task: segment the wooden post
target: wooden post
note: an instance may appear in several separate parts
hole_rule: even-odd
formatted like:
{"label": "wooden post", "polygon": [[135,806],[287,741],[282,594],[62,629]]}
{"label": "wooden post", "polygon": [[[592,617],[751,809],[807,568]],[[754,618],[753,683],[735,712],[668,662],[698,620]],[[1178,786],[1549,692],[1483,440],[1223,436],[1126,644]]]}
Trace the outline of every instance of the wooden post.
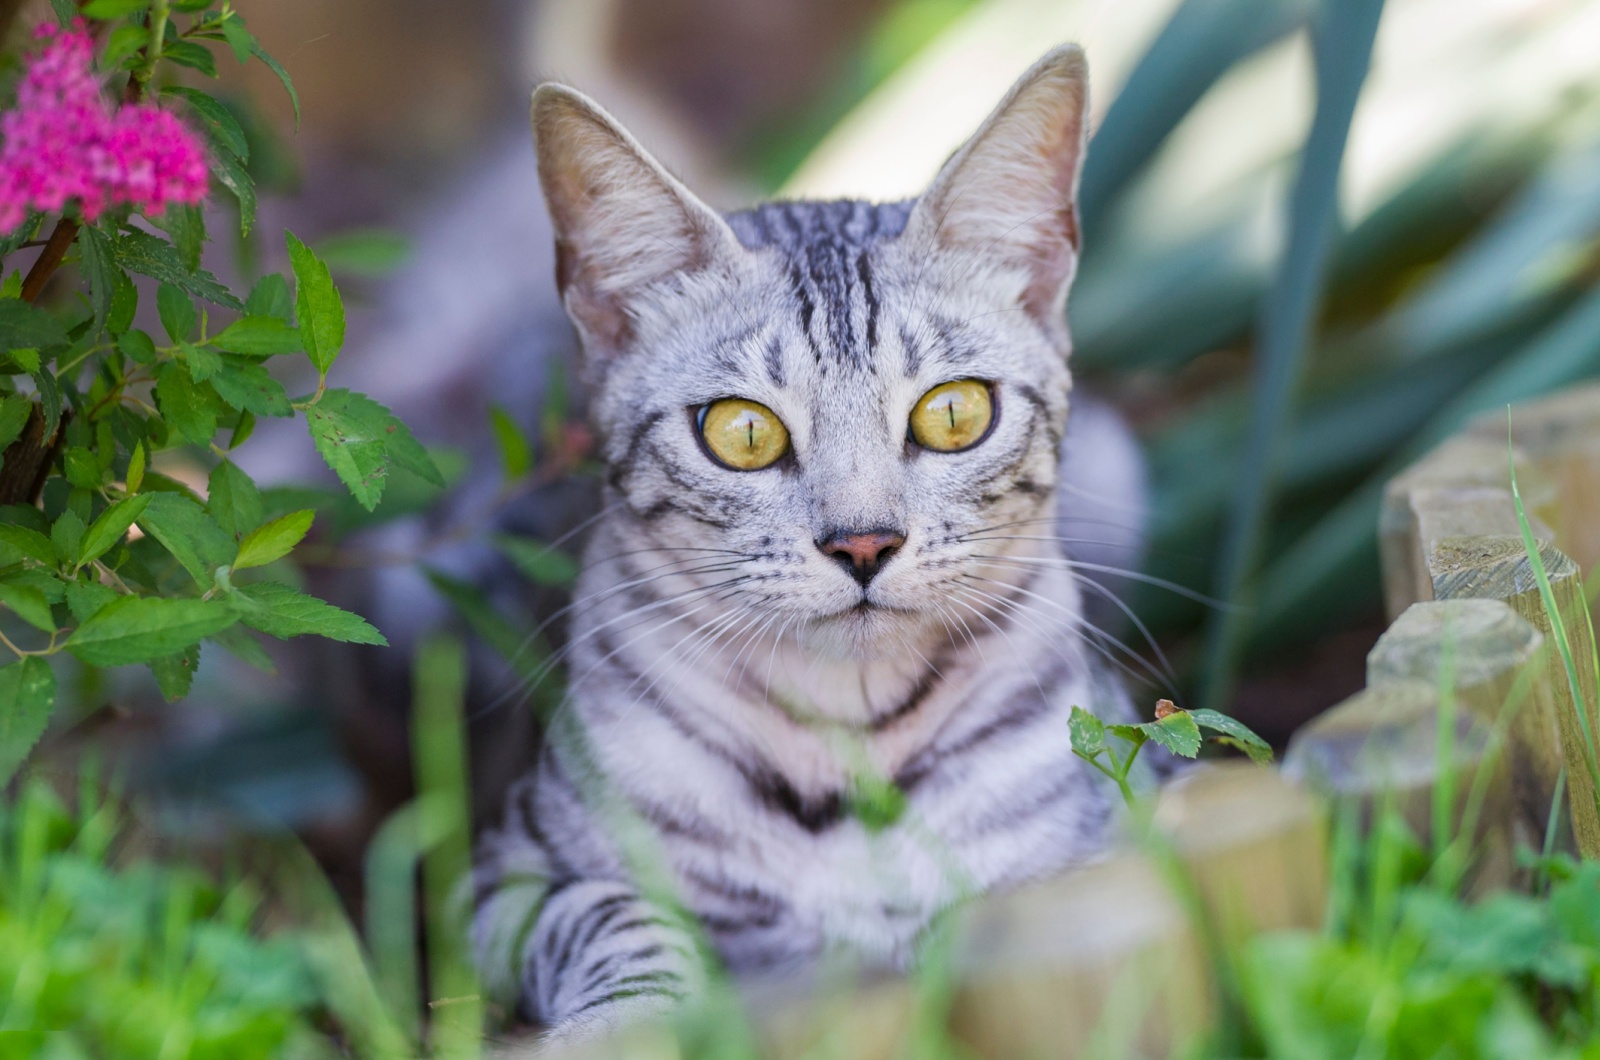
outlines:
{"label": "wooden post", "polygon": [[1559,773],[1564,764],[1560,739],[1560,712],[1567,710],[1566,697],[1555,696],[1544,654],[1549,641],[1535,628],[1503,602],[1485,599],[1456,599],[1412,604],[1384,634],[1368,656],[1368,684],[1415,681],[1431,685],[1439,696],[1451,695],[1459,707],[1508,736],[1510,782],[1521,833],[1517,838],[1536,848],[1544,833]]}
{"label": "wooden post", "polygon": [[[1518,454],[1519,485],[1527,492],[1522,480],[1525,470],[1551,486],[1557,502],[1546,518],[1555,531],[1557,545],[1587,573],[1600,564],[1600,385],[1593,384],[1569,389],[1541,400],[1514,407],[1511,418],[1512,440]],[[1469,426],[1465,436],[1490,444],[1498,443],[1504,468],[1508,417],[1500,410],[1478,417]]]}
{"label": "wooden post", "polygon": [[[1387,804],[1392,805],[1423,840],[1432,842],[1435,789],[1448,774],[1455,783],[1451,828],[1460,828],[1473,785],[1481,778],[1488,787],[1475,828],[1479,849],[1474,879],[1479,887],[1509,883],[1512,869],[1512,805],[1505,754],[1493,753],[1490,727],[1468,710],[1453,711],[1453,725],[1442,729],[1440,692],[1437,684],[1403,679],[1372,686],[1318,716],[1296,733],[1285,756],[1284,773],[1332,796],[1358,799],[1368,814]],[[1441,748],[1441,731],[1451,734],[1448,748]]]}

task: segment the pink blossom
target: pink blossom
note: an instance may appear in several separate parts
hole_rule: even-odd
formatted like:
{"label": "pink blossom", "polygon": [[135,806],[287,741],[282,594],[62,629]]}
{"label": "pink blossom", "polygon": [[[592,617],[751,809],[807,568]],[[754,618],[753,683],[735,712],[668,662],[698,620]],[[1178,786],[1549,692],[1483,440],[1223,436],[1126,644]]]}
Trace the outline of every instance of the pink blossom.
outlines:
{"label": "pink blossom", "polygon": [[125,105],[113,111],[93,70],[94,42],[78,22],[68,31],[45,24],[36,33],[45,46],[28,61],[14,108],[0,116],[0,232],[10,232],[23,222],[29,209],[55,213],[76,199],[85,219],[94,220],[110,205],[129,203],[151,214],[162,212],[170,202],[196,204],[205,196],[208,180],[204,153],[198,137],[173,115],[152,104]]}

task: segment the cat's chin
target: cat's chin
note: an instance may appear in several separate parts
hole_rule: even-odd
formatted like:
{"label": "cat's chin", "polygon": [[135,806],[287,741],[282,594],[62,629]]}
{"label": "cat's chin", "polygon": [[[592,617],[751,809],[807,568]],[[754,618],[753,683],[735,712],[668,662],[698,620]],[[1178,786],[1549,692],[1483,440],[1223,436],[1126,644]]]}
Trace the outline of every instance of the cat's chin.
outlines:
{"label": "cat's chin", "polygon": [[869,660],[905,652],[908,640],[913,641],[928,623],[927,617],[918,612],[862,601],[853,606],[812,620],[805,628],[802,639],[806,649],[823,656],[842,659]]}

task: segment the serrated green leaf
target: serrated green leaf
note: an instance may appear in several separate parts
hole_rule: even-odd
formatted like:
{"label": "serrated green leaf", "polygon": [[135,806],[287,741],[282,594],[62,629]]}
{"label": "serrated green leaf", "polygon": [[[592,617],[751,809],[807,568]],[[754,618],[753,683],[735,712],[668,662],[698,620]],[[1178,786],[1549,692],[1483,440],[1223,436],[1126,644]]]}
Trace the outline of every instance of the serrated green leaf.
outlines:
{"label": "serrated green leaf", "polygon": [[2,451],[20,436],[32,413],[33,405],[32,401],[26,394],[14,393],[0,399],[0,451]]}
{"label": "serrated green leaf", "polygon": [[328,268],[309,247],[291,233],[286,231],[286,243],[295,279],[295,312],[301,340],[308,357],[321,374],[325,375],[338,356],[344,340],[345,320],[343,304]]}
{"label": "serrated green leaf", "polygon": [[228,448],[232,450],[237,448],[247,440],[253,432],[257,421],[255,415],[250,410],[245,410],[239,415],[231,434]]}
{"label": "serrated green leaf", "polygon": [[119,19],[146,10],[149,5],[149,0],[91,0],[79,10],[82,15],[91,19],[104,20]]}
{"label": "serrated green leaf", "polygon": [[163,95],[178,96],[189,104],[202,126],[209,135],[211,142],[242,162],[247,162],[249,157],[249,143],[244,131],[230,110],[216,98],[200,90],[184,87],[169,87],[162,90]]}
{"label": "serrated green leaf", "polygon": [[77,558],[79,564],[88,563],[98,558],[118,543],[148,506],[152,495],[130,496],[108,507],[90,526],[84,535]]}
{"label": "serrated green leaf", "polygon": [[101,70],[115,70],[136,53],[148,41],[149,32],[147,27],[134,24],[127,24],[116,27],[109,35],[105,46],[101,53],[100,66]]}
{"label": "serrated green leaf", "polygon": [[164,492],[149,494],[150,502],[137,524],[167,549],[202,587],[210,589],[216,567],[232,563],[237,551],[236,542],[196,502],[181,494]]}
{"label": "serrated green leaf", "polygon": [[505,409],[497,403],[490,406],[491,427],[500,451],[506,481],[515,481],[528,473],[532,465],[532,449],[527,437]]}
{"label": "serrated green leaf", "polygon": [[276,316],[246,316],[236,321],[212,338],[212,343],[219,349],[244,355],[263,356],[300,352],[302,345],[298,331]]}
{"label": "serrated green leaf", "polygon": [[65,599],[68,607],[73,616],[80,624],[87,621],[102,608],[120,595],[108,586],[95,581],[71,581],[65,587]]}
{"label": "serrated green leaf", "polygon": [[218,411],[210,396],[214,391],[208,384],[195,381],[186,366],[174,361],[162,365],[159,371],[155,394],[157,404],[166,421],[188,440],[202,446],[210,442],[217,429]]}
{"label": "serrated green leaf", "polygon": [[70,340],[64,328],[54,315],[17,298],[0,299],[0,351],[26,348],[41,349],[67,344]]}
{"label": "serrated green leaf", "polygon": [[56,520],[52,526],[50,538],[55,548],[55,552],[62,560],[69,561],[78,554],[86,529],[84,522],[76,512],[68,508]]}
{"label": "serrated green leaf", "polygon": [[233,565],[236,571],[265,565],[286,556],[304,537],[311,527],[315,514],[313,510],[301,510],[275,519],[250,532],[240,544],[238,556]]}
{"label": "serrated green leaf", "polygon": [[[18,557],[25,557],[53,567],[58,561],[54,544],[49,537],[32,529],[12,524],[0,524],[0,546],[10,550]],[[5,557],[7,562],[16,562],[15,558]]]}
{"label": "serrated green leaf", "polygon": [[[79,252],[80,268],[90,282],[90,303],[94,316],[93,331],[97,333],[108,324],[121,273],[114,265],[111,243],[105,233],[95,224],[87,223],[81,225],[77,238]],[[131,321],[131,310],[128,316]]]}
{"label": "serrated green leaf", "polygon": [[40,406],[44,414],[44,433],[46,437],[53,437],[59,425],[63,408],[62,398],[59,386],[54,375],[48,372],[34,372],[32,376]]}
{"label": "serrated green leaf", "polygon": [[172,246],[160,238],[137,229],[130,229],[121,233],[113,244],[114,258],[120,266],[132,272],[175,285],[190,294],[217,305],[236,310],[243,309],[242,303],[208,272],[202,269],[193,271],[187,269]]}
{"label": "serrated green leaf", "polygon": [[257,208],[257,197],[254,180],[244,166],[238,160],[226,155],[220,155],[212,159],[211,171],[214,177],[231,192],[239,206],[241,235],[248,236],[252,228]]}
{"label": "serrated green leaf", "polygon": [[92,490],[97,489],[101,483],[101,472],[98,461],[94,453],[84,447],[70,446],[63,454],[63,468],[65,476],[70,483],[77,488]]}
{"label": "serrated green leaf", "polygon": [[283,386],[269,374],[265,367],[237,357],[224,357],[220,371],[209,381],[217,393],[231,407],[259,415],[279,417],[293,416],[293,406]]}
{"label": "serrated green leaf", "polygon": [[198,323],[198,314],[190,296],[172,283],[163,283],[158,286],[157,297],[158,314],[162,324],[170,339],[175,343],[189,338]]}
{"label": "serrated green leaf", "polygon": [[145,216],[154,225],[171,236],[173,249],[186,272],[193,273],[198,269],[206,238],[204,215],[197,206],[181,203],[170,203],[162,211],[154,213],[147,212]]}
{"label": "serrated green leaf", "polygon": [[0,604],[8,608],[29,624],[46,633],[54,633],[57,627],[51,612],[51,606],[41,591],[31,586],[0,582]]}
{"label": "serrated green leaf", "polygon": [[108,604],[75,631],[65,644],[66,649],[82,660],[96,666],[114,666],[148,662],[177,652],[232,625],[237,619],[235,612],[220,600],[170,599],[156,597],[124,596]]}
{"label": "serrated green leaf", "polygon": [[178,652],[149,661],[149,667],[156,678],[164,698],[169,702],[176,702],[188,694],[200,660],[200,643],[195,643]]}
{"label": "serrated green leaf", "polygon": [[1083,756],[1092,757],[1105,749],[1105,739],[1106,731],[1104,723],[1095,716],[1079,707],[1074,706],[1069,714],[1068,725],[1069,735],[1074,751]]}
{"label": "serrated green leaf", "polygon": [[187,367],[190,375],[197,382],[205,382],[210,380],[222,366],[221,354],[209,347],[197,346],[184,341],[179,344],[181,358]]}
{"label": "serrated green leaf", "polygon": [[404,423],[386,407],[368,396],[340,388],[327,390],[317,406],[361,426],[370,436],[382,438],[394,463],[434,486],[443,487],[445,483],[443,476],[425,449],[414,437]]}
{"label": "serrated green leaf", "polygon": [[1221,741],[1242,751],[1258,764],[1270,764],[1274,757],[1270,744],[1241,722],[1233,718],[1210,709],[1189,711],[1189,715],[1200,728],[1216,732],[1226,739]]}
{"label": "serrated green leaf", "polygon": [[377,506],[386,484],[389,458],[385,437],[368,429],[362,422],[342,414],[324,401],[307,409],[304,415],[308,430],[319,453],[360,504],[370,512]]}
{"label": "serrated green leaf", "polygon": [[[111,269],[114,279],[114,287],[111,300],[109,314],[105,323],[107,329],[112,335],[120,336],[131,327],[136,316],[139,302],[138,289],[127,275],[113,265]],[[109,264],[111,258],[111,248],[109,239],[105,239],[103,251]]]}
{"label": "serrated green leaf", "polygon": [[241,623],[280,639],[309,634],[346,642],[386,646],[388,642],[377,630],[360,617],[279,583],[265,582],[241,587],[231,598],[238,609]]}
{"label": "serrated green leaf", "polygon": [[209,477],[207,510],[225,532],[236,537],[249,533],[260,524],[264,513],[261,496],[253,480],[243,471],[230,461],[224,461],[215,467]]}
{"label": "serrated green leaf", "polygon": [[569,587],[575,582],[579,570],[577,562],[570,556],[535,540],[508,535],[496,535],[493,540],[495,544],[512,562],[522,574],[535,584],[554,587]]}
{"label": "serrated green leaf", "polygon": [[0,669],[0,704],[7,704],[6,709],[0,709],[0,785],[7,784],[44,732],[50,719],[56,696],[56,679],[48,662],[39,657],[28,657]]}
{"label": "serrated green leaf", "polygon": [[300,121],[300,104],[297,93],[287,71],[256,40],[251,39],[251,53],[261,60],[278,78],[284,87],[291,100],[297,128]]}
{"label": "serrated green leaf", "polygon": [[252,288],[245,303],[245,314],[250,317],[272,317],[289,324],[294,307],[292,294],[286,279],[280,273],[270,273],[261,277]]}
{"label": "serrated green leaf", "polygon": [[41,592],[45,599],[52,604],[65,600],[65,584],[56,574],[50,571],[36,568],[14,570],[0,578],[6,584],[31,586]]}
{"label": "serrated green leaf", "polygon": [[1201,741],[1199,729],[1190,713],[1180,710],[1160,719],[1137,726],[1148,738],[1175,754],[1189,758],[1198,756]]}

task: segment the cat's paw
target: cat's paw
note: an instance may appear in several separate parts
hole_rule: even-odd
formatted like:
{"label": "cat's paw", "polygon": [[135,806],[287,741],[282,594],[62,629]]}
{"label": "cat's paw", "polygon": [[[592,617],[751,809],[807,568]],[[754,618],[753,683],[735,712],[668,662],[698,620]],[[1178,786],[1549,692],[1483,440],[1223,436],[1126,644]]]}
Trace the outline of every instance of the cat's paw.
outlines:
{"label": "cat's paw", "polygon": [[563,1060],[596,1060],[614,1054],[603,1046],[622,1037],[644,1037],[663,1034],[681,1004],[674,997],[651,993],[618,997],[566,1018],[547,1030],[539,1039],[539,1056]]}

